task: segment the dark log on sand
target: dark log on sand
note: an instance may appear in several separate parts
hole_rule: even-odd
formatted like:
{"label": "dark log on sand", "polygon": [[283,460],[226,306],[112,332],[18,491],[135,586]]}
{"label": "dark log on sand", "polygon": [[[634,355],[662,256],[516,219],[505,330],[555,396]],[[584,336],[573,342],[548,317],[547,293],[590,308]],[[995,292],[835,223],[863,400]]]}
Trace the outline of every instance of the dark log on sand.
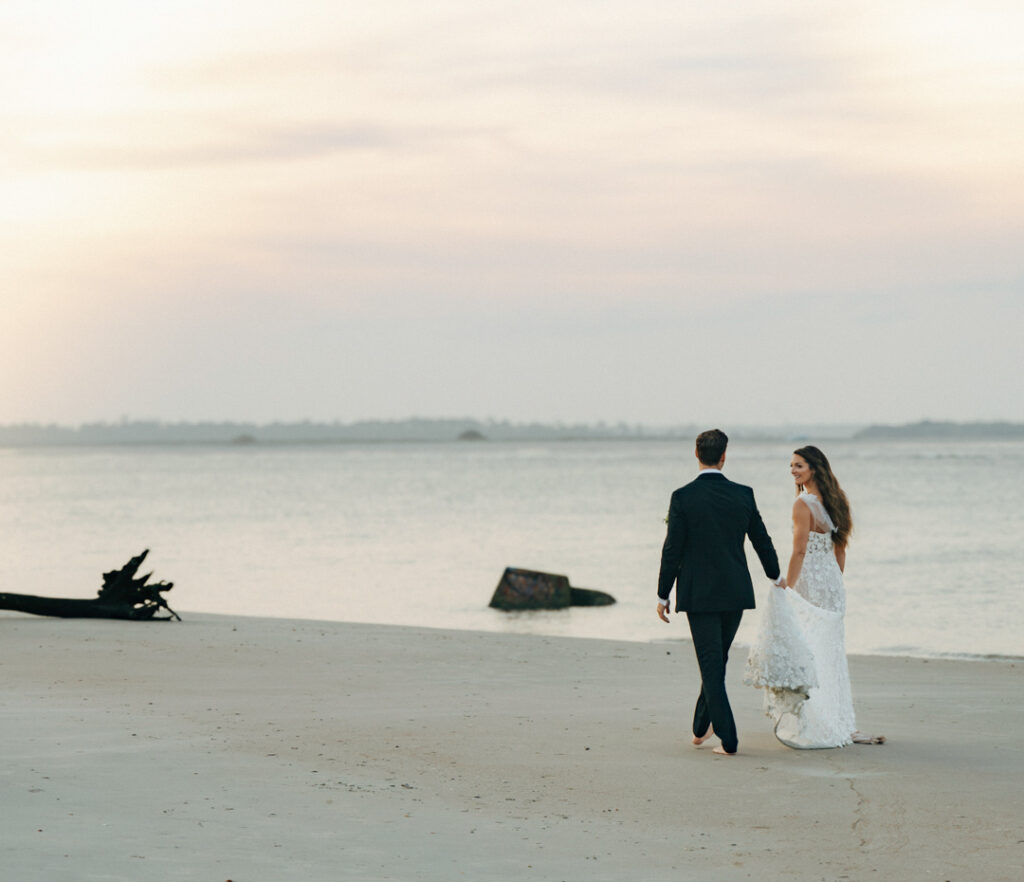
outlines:
{"label": "dark log on sand", "polygon": [[[147,584],[152,573],[136,578],[136,573],[150,551],[146,549],[120,569],[103,573],[103,583],[95,599],[56,598],[0,592],[0,609],[39,615],[69,618],[100,618],[163,621],[180,618],[167,604],[161,593],[173,588],[173,583],[161,582]],[[169,616],[156,616],[160,609],[166,610]]]}

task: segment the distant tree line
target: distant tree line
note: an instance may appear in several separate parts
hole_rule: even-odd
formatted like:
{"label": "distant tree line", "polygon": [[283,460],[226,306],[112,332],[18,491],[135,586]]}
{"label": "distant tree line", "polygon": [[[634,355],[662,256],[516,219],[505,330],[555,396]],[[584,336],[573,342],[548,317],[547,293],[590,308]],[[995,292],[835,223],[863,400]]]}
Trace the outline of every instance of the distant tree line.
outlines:
{"label": "distant tree line", "polygon": [[[693,424],[664,427],[655,427],[624,423],[516,423],[504,420],[410,418],[399,420],[366,420],[349,423],[302,421],[265,423],[235,422],[164,422],[156,420],[126,420],[112,423],[95,422],[73,427],[50,424],[24,424],[0,426],[0,447],[201,444],[223,445],[406,442],[493,441],[620,440],[692,439],[701,428]],[[964,423],[924,421],[902,426],[874,425],[864,428],[845,426],[823,426],[743,427],[723,426],[732,438],[747,441],[838,439],[889,440],[913,439],[924,440],[961,439],[990,440],[1024,438],[1024,424],[1004,422]]]}
{"label": "distant tree line", "polygon": [[1024,438],[1024,424],[1007,422],[975,422],[965,423],[925,420],[914,423],[902,425],[872,425],[856,433],[855,438],[869,440],[957,440],[999,440]]}
{"label": "distant tree line", "polygon": [[203,444],[310,443],[450,441],[466,438],[501,441],[531,440],[630,439],[692,435],[695,430],[691,426],[658,430],[622,422],[611,424],[516,423],[492,420],[411,418],[402,420],[367,420],[350,423],[301,421],[261,424],[245,422],[166,422],[151,420],[88,423],[76,427],[30,424],[0,426],[0,447],[141,444]]}

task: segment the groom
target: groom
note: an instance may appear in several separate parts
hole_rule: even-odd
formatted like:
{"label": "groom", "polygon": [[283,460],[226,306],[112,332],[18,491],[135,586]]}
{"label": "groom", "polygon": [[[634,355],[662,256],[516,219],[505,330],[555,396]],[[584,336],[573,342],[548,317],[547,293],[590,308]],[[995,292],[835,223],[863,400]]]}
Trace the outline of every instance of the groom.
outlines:
{"label": "groom", "polygon": [[699,745],[713,733],[721,739],[721,746],[714,749],[715,754],[735,755],[738,744],[736,728],[725,687],[725,672],[729,649],[745,609],[755,608],[753,588],[744,551],[744,537],[749,537],[767,577],[784,586],[775,549],[759,514],[751,488],[729,481],[722,473],[728,439],[719,429],[702,432],[696,439],[696,454],[700,470],[696,479],[672,493],[658,585],[658,616],[666,623],[670,591],[676,583],[676,612],[686,612],[702,681],[693,721],[693,743]]}

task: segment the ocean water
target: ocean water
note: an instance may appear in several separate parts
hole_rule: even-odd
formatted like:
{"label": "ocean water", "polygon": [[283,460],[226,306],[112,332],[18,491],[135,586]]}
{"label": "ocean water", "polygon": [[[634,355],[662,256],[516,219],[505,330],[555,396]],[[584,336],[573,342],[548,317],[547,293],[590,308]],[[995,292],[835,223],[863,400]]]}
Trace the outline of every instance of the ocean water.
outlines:
{"label": "ocean water", "polygon": [[[50,448],[0,450],[0,554],[3,591],[73,597],[93,597],[105,572],[150,547],[147,571],[176,584],[167,599],[177,611],[337,620],[648,641],[687,638],[683,616],[666,625],[655,618],[656,583],[669,495],[696,473],[691,445],[678,442],[592,442]],[[822,445],[852,502],[855,528],[847,560],[847,645],[850,652],[934,656],[1024,656],[1024,443],[913,443],[834,441]],[[790,514],[794,493],[787,467],[793,444],[732,442],[725,473],[753,488],[784,567],[791,547]],[[619,601],[614,607],[513,614],[488,609],[489,598],[506,565],[567,574],[574,585],[610,591]],[[750,641],[758,613],[747,613],[737,641]],[[759,598],[771,589],[750,552]]]}

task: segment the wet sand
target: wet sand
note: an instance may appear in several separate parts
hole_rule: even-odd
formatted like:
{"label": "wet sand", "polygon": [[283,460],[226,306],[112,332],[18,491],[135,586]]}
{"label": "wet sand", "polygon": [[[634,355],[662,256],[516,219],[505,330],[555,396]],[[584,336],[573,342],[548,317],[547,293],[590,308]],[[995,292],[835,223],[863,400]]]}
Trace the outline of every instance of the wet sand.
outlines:
{"label": "wet sand", "polygon": [[1024,863],[1024,664],[1013,661],[947,661],[870,657],[850,658],[859,726],[888,736],[889,744],[794,752],[774,741],[757,692],[741,684],[743,651],[734,651],[729,688],[740,733],[740,756],[728,759],[689,744],[689,721],[698,681],[690,643],[651,644],[188,614],[182,623],[63,621],[4,614],[0,616],[1,735],[4,751],[0,852],[6,878],[22,880],[252,880],[420,879],[657,880],[1018,880]]}

